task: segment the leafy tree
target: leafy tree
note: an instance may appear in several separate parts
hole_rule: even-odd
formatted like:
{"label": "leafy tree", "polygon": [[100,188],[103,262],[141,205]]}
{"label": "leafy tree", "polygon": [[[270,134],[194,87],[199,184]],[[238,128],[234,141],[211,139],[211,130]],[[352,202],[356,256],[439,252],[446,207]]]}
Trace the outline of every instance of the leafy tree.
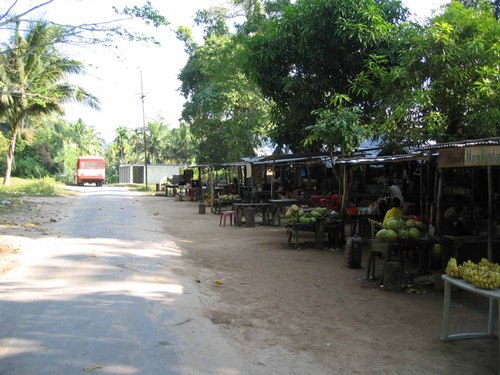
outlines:
{"label": "leafy tree", "polygon": [[413,24],[403,25],[391,41],[392,45],[382,53],[371,55],[365,64],[365,70],[352,81],[351,92],[374,101],[379,109],[373,108],[372,117],[378,129],[395,143],[414,145],[429,139],[440,141],[496,136],[500,135],[500,68],[498,64],[500,53],[500,26],[489,8],[466,8],[458,2],[453,2],[445,8],[444,13],[431,19],[429,25],[422,26]]}
{"label": "leafy tree", "polygon": [[500,19],[500,0],[460,0],[461,3],[466,7],[470,8],[475,7],[475,8],[488,7],[492,8],[494,14],[497,20]]}
{"label": "leafy tree", "polygon": [[188,61],[178,77],[182,81],[181,92],[186,99],[183,111],[183,118],[190,127],[191,132],[197,144],[197,159],[198,163],[215,162],[224,162],[238,160],[243,156],[253,155],[255,147],[261,143],[269,124],[268,104],[262,97],[258,88],[248,80],[241,68],[244,58],[243,47],[236,36],[229,34],[225,21],[226,10],[218,8],[212,12],[199,13],[198,21],[206,25],[204,45],[200,46],[193,43],[185,29],[178,35],[186,44],[186,51],[190,53]]}
{"label": "leafy tree", "polygon": [[73,133],[72,136],[73,141],[75,142],[82,155],[104,155],[104,140],[96,131],[95,127],[86,125],[80,118],[71,128]]}
{"label": "leafy tree", "polygon": [[130,144],[132,148],[131,152],[129,154],[128,161],[131,163],[137,163],[141,162],[144,163],[144,134],[142,128],[136,128],[131,132],[129,140],[130,140]]}
{"label": "leafy tree", "polygon": [[175,128],[171,130],[168,139],[168,146],[166,150],[165,161],[182,164],[189,164],[194,162],[196,146],[188,125],[184,122],[180,122],[179,128]]}
{"label": "leafy tree", "polygon": [[[262,23],[258,30],[245,41],[248,51],[245,67],[247,73],[272,103],[271,113],[274,124],[270,137],[279,144],[289,144],[292,150],[305,150],[303,141],[308,135],[306,128],[317,121],[313,111],[320,108],[329,108],[332,98],[337,94],[347,94],[350,85],[350,81],[362,71],[365,59],[386,43],[395,26],[404,18],[406,13],[399,1],[345,0],[336,1],[328,0],[299,0]],[[352,95],[355,103],[365,106],[366,99]],[[317,148],[321,145],[308,144],[308,148]]]}
{"label": "leafy tree", "polygon": [[[160,120],[156,120],[147,124],[146,140],[148,151],[148,163],[173,163],[188,164],[194,161],[195,153],[195,145],[189,130],[187,124],[181,122],[180,126],[171,130]],[[120,127],[116,129],[116,136],[114,140],[106,149],[107,171],[107,179],[114,182],[118,181],[118,175],[119,165],[123,163],[144,163],[144,150],[143,127],[132,130],[124,127]]]}
{"label": "leafy tree", "polygon": [[[309,135],[304,142],[306,146],[309,144],[322,144],[330,154],[331,160],[333,163],[336,155],[340,155],[343,157],[350,157],[358,148],[359,144],[369,136],[367,127],[363,124],[361,107],[355,106],[350,106],[351,99],[345,95],[337,95],[332,98],[332,104],[333,109],[320,109],[313,111],[313,115],[317,116],[317,120],[315,124],[308,127]],[[353,168],[350,169],[350,175],[348,175],[346,164],[342,164],[342,170],[343,178],[337,178],[339,182],[343,179],[343,188],[338,190],[343,192],[342,197],[341,214],[343,214],[348,201],[349,184],[352,179]]]}
{"label": "leafy tree", "polygon": [[[102,154],[103,142],[99,134],[95,132],[94,128],[86,125],[80,120],[75,123],[70,123],[59,114],[53,113],[38,120],[29,122],[20,133],[16,141],[15,156],[15,167],[12,172],[12,176],[25,177],[42,177],[49,176],[71,183],[75,182],[76,162],[78,157],[89,153],[89,145],[95,144],[98,151],[92,153]],[[2,164],[1,168],[6,167]]]}
{"label": "leafy tree", "polygon": [[117,146],[116,147],[117,155],[120,161],[124,158],[129,149],[129,134],[130,132],[128,128],[124,127],[117,127],[115,133],[116,131],[116,136],[113,142],[113,144]]}
{"label": "leafy tree", "polygon": [[86,104],[94,108],[99,108],[99,101],[80,87],[70,85],[64,81],[68,74],[81,72],[83,67],[78,61],[69,59],[61,54],[54,46],[55,41],[61,39],[64,32],[63,28],[41,23],[32,24],[24,36],[17,30],[13,33],[11,42],[0,57],[1,64],[0,69],[0,117],[6,120],[9,125],[9,143],[4,180],[4,185],[9,185],[17,137],[22,127],[29,118],[33,119],[52,112],[62,112],[61,103],[73,100]]}
{"label": "leafy tree", "polygon": [[148,122],[146,136],[147,142],[147,154],[149,163],[158,163],[162,162],[162,156],[166,147],[166,144],[168,136],[168,127],[159,121]]}
{"label": "leafy tree", "polygon": [[62,166],[54,161],[53,158],[54,148],[52,144],[42,137],[38,138],[36,129],[30,128],[32,129],[24,129],[18,138],[17,142],[16,153],[18,155],[16,158],[16,167],[12,174],[15,176],[31,178],[41,178],[46,176],[58,174],[62,172]]}

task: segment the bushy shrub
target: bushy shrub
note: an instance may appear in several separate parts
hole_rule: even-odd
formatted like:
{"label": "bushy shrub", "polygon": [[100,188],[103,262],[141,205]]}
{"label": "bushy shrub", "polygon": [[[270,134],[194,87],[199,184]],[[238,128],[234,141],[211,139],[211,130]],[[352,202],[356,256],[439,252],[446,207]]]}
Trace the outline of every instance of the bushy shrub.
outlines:
{"label": "bushy shrub", "polygon": [[33,180],[25,185],[23,190],[26,194],[31,195],[57,195],[57,182],[53,178],[49,177],[44,177],[43,179]]}
{"label": "bushy shrub", "polygon": [[25,156],[16,158],[15,163],[15,167],[12,172],[12,176],[15,176],[25,178],[42,178],[49,175],[49,171],[39,162],[38,158],[31,156]]}

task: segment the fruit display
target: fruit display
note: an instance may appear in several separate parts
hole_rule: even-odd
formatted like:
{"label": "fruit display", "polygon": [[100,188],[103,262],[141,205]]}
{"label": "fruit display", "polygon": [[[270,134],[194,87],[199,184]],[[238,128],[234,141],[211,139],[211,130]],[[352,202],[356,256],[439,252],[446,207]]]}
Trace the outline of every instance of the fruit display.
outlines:
{"label": "fruit display", "polygon": [[445,272],[450,276],[456,278],[462,278],[462,267],[461,265],[457,265],[457,262],[455,258],[451,258],[448,262]]}
{"label": "fruit display", "polygon": [[455,258],[451,258],[448,262],[446,269],[447,274],[455,278],[461,278],[479,288],[486,289],[494,289],[500,287],[500,265],[498,264],[489,262],[488,260],[483,258],[479,263],[475,263],[469,260],[458,266]]}
{"label": "fruit display", "polygon": [[294,204],[287,211],[285,215],[289,222],[294,223],[298,223],[311,224],[315,223],[318,219],[322,218],[326,218],[330,211],[326,208],[320,207],[315,208],[311,211],[306,211],[302,208]]}
{"label": "fruit display", "polygon": [[239,195],[227,194],[223,194],[225,195],[220,195],[218,198],[219,201],[224,202],[230,202],[241,198],[240,197]]}
{"label": "fruit display", "polygon": [[375,238],[377,240],[383,241],[386,242],[394,242],[398,239],[398,234],[395,230],[391,229],[385,229],[383,228],[376,233]]}
{"label": "fruit display", "polygon": [[420,240],[423,234],[427,230],[427,226],[423,222],[410,219],[406,220],[402,218],[390,218],[385,224],[377,223],[382,228],[375,234],[375,239],[386,242],[405,241],[416,241]]}

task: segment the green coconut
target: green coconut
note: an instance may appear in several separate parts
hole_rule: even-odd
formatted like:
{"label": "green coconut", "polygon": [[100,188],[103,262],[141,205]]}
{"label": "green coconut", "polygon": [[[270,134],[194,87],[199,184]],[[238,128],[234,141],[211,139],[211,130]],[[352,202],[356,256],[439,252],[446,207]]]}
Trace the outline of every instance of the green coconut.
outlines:
{"label": "green coconut", "polygon": [[380,229],[375,235],[375,239],[378,240],[384,241],[385,237],[385,235],[386,229]]}
{"label": "green coconut", "polygon": [[439,258],[441,256],[442,252],[442,245],[438,243],[434,244],[432,249],[432,253],[435,258]]}
{"label": "green coconut", "polygon": [[398,233],[395,231],[391,229],[387,229],[385,233],[385,241],[388,242],[395,242],[398,238]]}
{"label": "green coconut", "polygon": [[299,218],[299,222],[302,223],[306,224],[310,223],[310,219],[308,217],[304,216],[300,216]]}
{"label": "green coconut", "polygon": [[387,228],[393,230],[393,231],[397,231],[402,225],[402,223],[401,219],[397,218],[390,218],[386,223]]}
{"label": "green coconut", "polygon": [[418,229],[413,227],[408,229],[410,239],[414,241],[416,241],[420,239],[421,237],[421,233]]}
{"label": "green coconut", "polygon": [[405,226],[408,228],[412,228],[416,226],[416,224],[414,220],[409,219],[409,220],[406,221]]}
{"label": "green coconut", "polygon": [[312,216],[319,217],[323,216],[323,212],[321,208],[318,208],[314,209],[311,213]]}
{"label": "green coconut", "polygon": [[407,229],[400,229],[398,232],[398,239],[402,241],[408,241],[409,239],[409,233]]}
{"label": "green coconut", "polygon": [[426,224],[421,221],[415,221],[415,227],[420,230],[423,231],[425,231],[427,228]]}

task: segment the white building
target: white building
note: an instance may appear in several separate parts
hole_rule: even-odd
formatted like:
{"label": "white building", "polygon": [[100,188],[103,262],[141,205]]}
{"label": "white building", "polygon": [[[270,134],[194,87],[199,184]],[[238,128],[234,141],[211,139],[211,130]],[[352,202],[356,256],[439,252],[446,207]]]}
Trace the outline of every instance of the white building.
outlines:
{"label": "white building", "polygon": [[[185,165],[175,164],[147,164],[147,184],[153,184],[165,182],[167,178],[169,178],[174,175],[182,174],[182,169],[187,167]],[[145,182],[146,171],[144,164],[122,164],[119,168],[119,183],[134,183],[141,184]]]}

